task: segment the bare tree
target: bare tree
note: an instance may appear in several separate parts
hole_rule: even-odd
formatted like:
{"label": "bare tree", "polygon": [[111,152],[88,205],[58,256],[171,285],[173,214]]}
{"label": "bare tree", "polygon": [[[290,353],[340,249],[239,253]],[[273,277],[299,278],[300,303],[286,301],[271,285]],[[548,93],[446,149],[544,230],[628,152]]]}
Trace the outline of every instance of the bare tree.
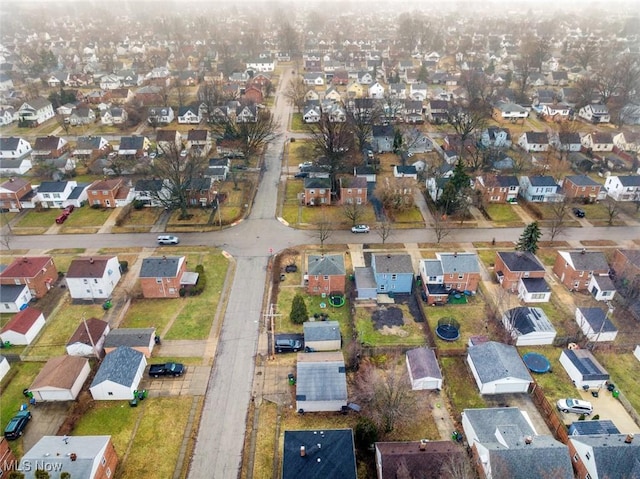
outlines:
{"label": "bare tree", "polygon": [[448,221],[447,216],[443,209],[437,209],[433,214],[433,227],[436,240],[438,244],[445,238],[450,235],[451,231],[451,227]]}
{"label": "bare tree", "polygon": [[471,138],[475,132],[481,130],[485,127],[488,116],[488,110],[487,105],[482,102],[477,102],[467,108],[457,105],[452,106],[447,113],[447,120],[457,134],[460,143],[459,148],[459,158],[463,158],[467,140]]}
{"label": "bare tree", "polygon": [[178,104],[178,108],[182,108],[186,103],[188,95],[188,89],[186,84],[182,80],[178,79],[175,83],[173,87],[173,91],[175,94]]}
{"label": "bare tree", "polygon": [[458,454],[450,454],[447,459],[443,463],[440,471],[442,479],[471,479],[475,477],[475,475],[469,459],[467,455],[463,453]]}
{"label": "bare tree", "polygon": [[379,225],[376,230],[377,234],[379,235],[381,239],[383,244],[385,244],[387,239],[392,235],[393,231],[391,222],[386,219],[384,219]]}
{"label": "bare tree", "polygon": [[324,251],[324,245],[327,240],[332,236],[333,232],[333,224],[324,217],[320,222],[317,223],[317,228],[311,232],[311,235],[320,242],[321,251]]}
{"label": "bare tree", "polygon": [[605,207],[607,215],[607,225],[612,226],[615,220],[619,216],[620,210],[619,203],[611,198],[607,198],[605,201]]}
{"label": "bare tree", "polygon": [[475,100],[479,100],[484,102],[487,101],[492,92],[492,87],[491,80],[483,71],[473,70],[466,70],[461,73],[460,82],[461,86],[466,90],[468,101],[471,102]]}
{"label": "bare tree", "polygon": [[278,125],[275,121],[270,111],[263,109],[257,109],[257,121],[249,122],[237,122],[232,119],[226,118],[214,123],[212,128],[217,134],[225,139],[236,143],[244,155],[245,162],[248,163],[251,157],[259,152],[270,142],[277,138],[277,129]]}
{"label": "bare tree", "polygon": [[322,113],[318,123],[310,125],[311,135],[311,140],[315,147],[323,156],[320,161],[327,169],[331,178],[332,190],[335,191],[337,187],[337,174],[347,166],[347,160],[353,151],[354,145],[354,138],[349,126],[346,122],[331,122],[327,113]]}
{"label": "bare tree", "polygon": [[11,251],[11,244],[13,237],[13,230],[11,226],[9,221],[4,218],[5,214],[2,212],[2,223],[6,225],[6,232],[0,235],[0,244],[4,249],[6,251],[10,253]]}
{"label": "bare tree", "polygon": [[287,98],[296,109],[298,113],[300,113],[305,103],[305,96],[307,91],[307,87],[304,83],[303,77],[297,75],[290,79],[283,91],[284,98]]}
{"label": "bare tree", "polygon": [[569,201],[565,197],[562,201],[550,203],[550,208],[552,215],[548,226],[550,240],[552,244],[556,237],[564,233],[567,227],[567,217],[569,216],[570,208]]}
{"label": "bare tree", "polygon": [[347,112],[347,122],[356,140],[357,149],[361,151],[366,143],[372,135],[373,129],[373,125],[379,123],[382,113],[381,104],[371,98],[356,98],[348,105]]}
{"label": "bare tree", "polygon": [[69,135],[70,128],[71,126],[68,120],[68,118],[63,115],[59,114],[55,114],[55,119],[58,126],[62,128],[65,133],[65,135]]}
{"label": "bare tree", "polygon": [[415,200],[413,190],[415,186],[415,181],[408,178],[397,178],[385,178],[385,181],[379,184],[377,190],[377,194],[385,209],[398,212],[405,211],[414,206]]}
{"label": "bare tree", "polygon": [[363,206],[354,202],[355,203],[348,203],[343,206],[343,214],[347,219],[351,221],[352,225],[358,224],[360,219],[364,216],[365,210]]}

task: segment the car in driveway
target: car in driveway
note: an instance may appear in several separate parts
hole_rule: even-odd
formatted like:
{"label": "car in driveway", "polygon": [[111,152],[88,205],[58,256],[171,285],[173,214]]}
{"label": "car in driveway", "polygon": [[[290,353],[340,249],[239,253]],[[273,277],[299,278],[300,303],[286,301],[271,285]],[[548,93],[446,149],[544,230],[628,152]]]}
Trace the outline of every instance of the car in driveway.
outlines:
{"label": "car in driveway", "polygon": [[162,364],[154,364],[150,365],[149,372],[149,376],[156,378],[163,376],[169,376],[178,377],[182,375],[186,369],[184,365],[180,363],[169,362]]}
{"label": "car in driveway", "polygon": [[167,245],[178,244],[180,239],[176,236],[170,235],[159,235],[157,238],[157,243],[161,245]]}
{"label": "car in driveway", "polygon": [[293,273],[297,272],[297,268],[298,269],[296,264],[287,264],[285,267],[285,272],[288,273]]}
{"label": "car in driveway", "polygon": [[368,233],[370,232],[370,228],[368,225],[361,224],[352,226],[351,231],[353,233]]}
{"label": "car in driveway", "polygon": [[304,161],[306,162],[301,163],[298,165],[299,169],[309,168],[309,167],[313,166],[313,162],[309,161]]}
{"label": "car in driveway", "polygon": [[304,178],[308,177],[308,172],[304,171],[303,171],[294,175],[294,178]]}
{"label": "car in driveway", "polygon": [[22,436],[23,432],[31,418],[31,414],[28,410],[24,410],[17,413],[9,422],[6,427],[4,431],[4,435],[7,440],[14,440]]}
{"label": "car in driveway", "polygon": [[591,403],[580,399],[570,398],[565,398],[557,401],[556,406],[558,410],[567,413],[573,413],[583,415],[589,415],[593,412],[593,408]]}
{"label": "car in driveway", "polygon": [[586,215],[585,211],[581,209],[576,207],[577,208],[573,208],[573,213],[576,217],[580,218],[584,218]]}
{"label": "car in driveway", "polygon": [[303,349],[303,343],[300,339],[286,338],[280,338],[276,337],[275,344],[275,350],[277,353],[294,352],[299,351]]}

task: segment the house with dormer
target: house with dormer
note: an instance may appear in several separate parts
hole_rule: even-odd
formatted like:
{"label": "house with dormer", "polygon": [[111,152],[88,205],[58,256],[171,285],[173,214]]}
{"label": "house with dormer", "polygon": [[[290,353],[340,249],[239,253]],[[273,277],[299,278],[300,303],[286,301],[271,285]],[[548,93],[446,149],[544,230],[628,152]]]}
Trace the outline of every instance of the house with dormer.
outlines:
{"label": "house with dormer", "polygon": [[17,137],[5,137],[0,139],[0,159],[21,159],[30,156],[32,149],[31,144],[25,139]]}
{"label": "house with dormer", "polygon": [[621,150],[625,151],[630,152],[640,153],[640,132],[627,131],[623,131],[613,136],[614,146]]}
{"label": "house with dormer", "polygon": [[548,103],[543,104],[541,108],[541,115],[545,117],[548,121],[561,122],[569,119],[571,114],[572,108],[568,104],[559,102],[555,102],[550,104]]}
{"label": "house with dormer", "polygon": [[613,151],[614,146],[612,134],[607,132],[599,132],[594,132],[588,133],[581,137],[582,146],[585,148],[595,152],[609,152]]}
{"label": "house with dormer", "polygon": [[90,162],[100,157],[107,155],[112,149],[110,144],[107,139],[101,136],[82,136],[78,138],[75,149],[72,151],[72,155],[78,159]]}
{"label": "house with dormer", "polygon": [[169,124],[175,119],[175,115],[173,109],[167,106],[161,107],[152,107],[148,109],[147,121],[150,125]]}
{"label": "house with dormer", "polygon": [[41,160],[59,158],[70,151],[70,147],[69,143],[66,139],[52,135],[36,138],[33,148],[32,154],[33,160]]}
{"label": "house with dormer", "polygon": [[610,114],[606,105],[598,104],[589,104],[579,109],[578,116],[583,119],[594,124],[604,124],[610,122]]}
{"label": "house with dormer", "polygon": [[29,124],[39,125],[54,117],[55,113],[51,102],[45,98],[37,97],[22,104],[18,110],[19,121]]}
{"label": "house with dormer", "polygon": [[178,113],[177,118],[179,124],[199,124],[202,120],[201,108],[197,105],[191,105],[189,106],[185,106],[178,109]]}
{"label": "house with dormer", "polygon": [[111,107],[102,111],[100,120],[101,124],[110,126],[115,125],[119,125],[123,124],[127,121],[128,115],[124,108],[116,107]]}
{"label": "house with dormer", "polygon": [[244,105],[239,106],[236,110],[236,123],[256,123],[258,119],[258,112],[257,107],[254,103],[249,105]]}

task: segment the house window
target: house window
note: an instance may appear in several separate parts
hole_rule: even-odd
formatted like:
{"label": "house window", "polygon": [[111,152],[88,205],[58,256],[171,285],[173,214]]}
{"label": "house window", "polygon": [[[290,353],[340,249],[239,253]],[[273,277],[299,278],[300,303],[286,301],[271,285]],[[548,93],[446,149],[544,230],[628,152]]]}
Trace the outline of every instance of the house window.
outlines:
{"label": "house window", "polygon": [[358,197],[357,196],[356,203],[359,205],[363,204],[362,203],[362,198]]}
{"label": "house window", "polygon": [[536,299],[540,299],[540,300],[545,298],[545,293],[532,293],[530,296],[530,298],[535,300]]}
{"label": "house window", "polygon": [[579,458],[578,453],[575,453],[573,457],[574,462],[578,462],[579,460]]}
{"label": "house window", "polygon": [[14,284],[16,285],[20,285],[21,283],[20,279],[16,279],[18,278],[14,279]]}
{"label": "house window", "polygon": [[109,395],[107,396],[113,396],[113,392],[109,391],[107,394]]}
{"label": "house window", "polygon": [[86,289],[86,293],[89,294],[91,293],[91,290],[90,289]]}
{"label": "house window", "polygon": [[324,195],[326,191],[325,189],[321,189],[320,191],[319,189],[319,193],[322,195]]}
{"label": "house window", "polygon": [[397,274],[391,274],[391,280],[393,281],[397,280]]}
{"label": "house window", "polygon": [[10,309],[10,305],[8,303],[4,303],[5,310],[6,309]]}
{"label": "house window", "polygon": [[584,271],[580,271],[579,276],[579,277],[583,277],[584,273]]}
{"label": "house window", "polygon": [[433,282],[437,281],[437,277],[435,276],[429,276],[428,279],[429,282]]}
{"label": "house window", "polygon": [[573,287],[577,289],[579,286],[579,282],[574,282]]}
{"label": "house window", "polygon": [[602,297],[605,297],[610,296],[611,292],[607,291],[602,291],[601,294]]}
{"label": "house window", "polygon": [[104,467],[106,464],[106,458],[103,456],[101,460],[101,463]]}
{"label": "house window", "polygon": [[88,284],[88,279],[83,279],[83,283],[86,284]]}
{"label": "house window", "polygon": [[463,274],[459,274],[458,277],[458,279],[462,280],[464,277],[464,275]]}
{"label": "house window", "polygon": [[104,293],[102,289],[99,289],[98,292],[98,294],[103,295],[101,294],[105,294]]}
{"label": "house window", "polygon": [[54,199],[60,199],[61,197],[59,193],[54,193],[53,196]]}
{"label": "house window", "polygon": [[108,478],[111,477],[111,469],[107,467],[106,471],[105,472],[105,473]]}
{"label": "house window", "polygon": [[385,291],[386,289],[386,285],[382,284],[381,286],[380,284],[380,291]]}
{"label": "house window", "polygon": [[352,194],[352,189],[347,189],[347,193],[350,194]]}
{"label": "house window", "polygon": [[94,277],[94,284],[98,284],[98,279],[95,279]]}
{"label": "house window", "polygon": [[329,280],[329,276],[328,275],[324,275],[323,278],[325,280]]}
{"label": "house window", "polygon": [[588,451],[585,455],[586,459],[589,460],[590,460],[591,456],[589,452]]}
{"label": "house window", "polygon": [[92,195],[97,196],[98,192],[96,191],[91,191]]}
{"label": "house window", "polygon": [[171,288],[170,286],[169,290],[169,294],[175,294],[176,291],[175,288]]}
{"label": "house window", "polygon": [[162,284],[162,278],[156,278],[156,283],[158,284]]}
{"label": "house window", "polygon": [[589,473],[588,472],[585,476],[585,479],[591,479],[591,477]]}
{"label": "house window", "polygon": [[527,271],[525,272],[524,272],[523,276],[524,278],[528,278],[530,274],[531,273]]}

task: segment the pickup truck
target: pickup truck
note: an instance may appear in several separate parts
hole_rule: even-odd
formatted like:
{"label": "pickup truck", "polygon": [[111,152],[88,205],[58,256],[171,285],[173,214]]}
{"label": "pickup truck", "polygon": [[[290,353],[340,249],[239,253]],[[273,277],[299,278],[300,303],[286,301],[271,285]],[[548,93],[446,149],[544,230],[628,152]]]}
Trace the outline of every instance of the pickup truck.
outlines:
{"label": "pickup truck", "polygon": [[149,372],[149,376],[156,378],[162,376],[170,376],[179,377],[184,373],[185,369],[184,365],[179,363],[169,362],[162,364],[154,364],[150,365]]}

